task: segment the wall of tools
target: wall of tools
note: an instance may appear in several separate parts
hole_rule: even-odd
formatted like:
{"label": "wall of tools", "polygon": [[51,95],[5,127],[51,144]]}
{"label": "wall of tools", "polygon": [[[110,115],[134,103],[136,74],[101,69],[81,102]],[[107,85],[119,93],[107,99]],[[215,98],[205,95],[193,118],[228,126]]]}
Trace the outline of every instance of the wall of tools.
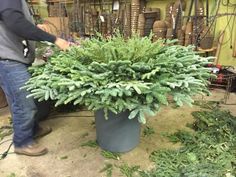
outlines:
{"label": "wall of tools", "polygon": [[142,36],[149,35],[152,29],[154,21],[160,19],[160,8],[150,9],[152,8],[146,9],[146,4],[145,0],[74,0],[73,5],[69,8],[68,4],[60,2],[48,2],[49,16],[64,16],[69,18],[69,24],[70,32],[76,33],[80,36],[93,36],[97,32],[101,33],[102,35],[107,36],[111,35],[117,30],[124,34],[125,37],[129,37],[133,33],[138,33]]}
{"label": "wall of tools", "polygon": [[[236,46],[236,1],[234,0],[186,0],[186,7],[182,9],[182,15],[181,20],[184,37],[179,37],[178,38],[180,42],[184,38],[184,45],[187,45],[189,43],[193,44],[198,47],[196,48],[204,54],[216,56],[215,63],[223,65],[232,66],[236,66]],[[176,1],[150,0],[149,0],[146,7],[158,7],[161,9],[165,9],[169,3],[176,3]],[[166,17],[168,12],[162,11],[161,18],[164,21]]]}
{"label": "wall of tools", "polygon": [[[137,32],[141,36],[148,36],[152,31],[154,34],[153,40],[161,39],[170,39],[177,38],[179,44],[187,46],[191,44],[196,46],[196,50],[200,50],[206,53],[210,53],[217,56],[217,63],[231,65],[236,65],[236,61],[234,57],[236,56],[235,23],[236,6],[233,0],[147,0],[46,0],[49,18],[54,20],[46,18],[53,27],[50,28],[58,28],[57,33],[65,38],[69,38],[73,40],[73,37],[89,37],[94,35],[98,32],[105,36],[111,35],[118,29],[126,38]],[[57,17],[59,25],[56,25],[55,20]]]}
{"label": "wall of tools", "polygon": [[[209,26],[209,3],[202,0],[193,0],[189,1],[181,0],[177,0],[175,1],[165,1],[165,4],[162,0],[162,8],[160,9],[165,9],[163,14],[162,20],[155,21],[153,27],[153,31],[155,39],[160,39],[158,38],[167,39],[178,39],[178,43],[181,45],[196,45],[196,50],[201,49],[210,49],[213,47],[213,43],[214,35],[211,30]],[[156,3],[148,2],[147,7],[151,6],[152,7],[156,5],[158,7],[160,2]],[[164,8],[163,5],[164,4]]]}

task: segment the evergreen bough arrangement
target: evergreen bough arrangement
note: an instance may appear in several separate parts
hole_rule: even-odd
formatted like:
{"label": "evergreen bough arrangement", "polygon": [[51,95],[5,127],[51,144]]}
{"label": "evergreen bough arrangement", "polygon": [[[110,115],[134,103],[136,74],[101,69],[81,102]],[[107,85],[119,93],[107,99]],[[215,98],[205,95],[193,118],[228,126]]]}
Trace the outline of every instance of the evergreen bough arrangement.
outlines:
{"label": "evergreen bough arrangement", "polygon": [[168,98],[171,97],[179,107],[186,103],[190,105],[193,101],[191,97],[197,94],[208,94],[208,80],[211,76],[208,69],[203,66],[209,63],[210,58],[202,58],[194,52],[192,46],[186,47],[172,44],[176,41],[167,41],[164,45],[163,41],[152,42],[151,37],[142,38],[135,36],[129,39],[125,39],[118,34],[111,38],[107,39],[99,37],[83,41],[80,47],[73,47],[68,51],[58,53],[51,57],[45,66],[31,67],[32,77],[24,88],[32,93],[27,97],[34,97],[40,101],[45,100],[55,100],[55,106],[63,104],[73,103],[75,105],[81,104],[87,106],[89,110],[95,110],[104,109],[106,116],[108,110],[118,113],[128,110],[130,111],[129,119],[138,118],[141,123],[146,123],[145,115],[155,115],[162,105],[168,105]]}

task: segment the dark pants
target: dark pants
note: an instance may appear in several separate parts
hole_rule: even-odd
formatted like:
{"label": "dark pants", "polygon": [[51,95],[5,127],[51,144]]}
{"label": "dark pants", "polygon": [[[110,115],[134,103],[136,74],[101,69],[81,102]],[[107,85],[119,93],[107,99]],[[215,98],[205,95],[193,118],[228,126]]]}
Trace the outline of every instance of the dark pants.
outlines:
{"label": "dark pants", "polygon": [[27,145],[33,143],[33,136],[38,126],[37,121],[38,114],[40,114],[34,99],[25,97],[30,93],[28,91],[20,89],[31,77],[27,69],[27,65],[15,61],[7,60],[0,60],[0,85],[4,91],[6,95],[11,112],[12,116],[14,133],[13,140],[15,147],[19,147]]}

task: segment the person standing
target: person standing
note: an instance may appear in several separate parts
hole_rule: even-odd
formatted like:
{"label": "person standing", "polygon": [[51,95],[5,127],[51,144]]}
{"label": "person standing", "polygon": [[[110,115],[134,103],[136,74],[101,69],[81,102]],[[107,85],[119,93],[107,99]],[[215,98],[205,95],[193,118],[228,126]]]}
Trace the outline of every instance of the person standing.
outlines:
{"label": "person standing", "polygon": [[61,49],[66,50],[69,46],[68,42],[60,38],[58,38],[44,31],[42,25],[36,26],[31,15],[26,1],[24,0],[0,0],[0,87],[4,90],[11,112],[13,123],[13,128],[14,132],[13,137],[14,150],[16,154],[19,154],[31,156],[37,156],[46,154],[49,150],[47,148],[37,143],[34,139],[35,137],[44,135],[52,131],[49,127],[47,128],[39,127],[36,118],[38,110],[35,100],[32,98],[25,98],[29,93],[25,90],[20,89],[31,77],[28,71],[28,67],[33,63],[35,56],[35,41],[47,41],[53,43]]}

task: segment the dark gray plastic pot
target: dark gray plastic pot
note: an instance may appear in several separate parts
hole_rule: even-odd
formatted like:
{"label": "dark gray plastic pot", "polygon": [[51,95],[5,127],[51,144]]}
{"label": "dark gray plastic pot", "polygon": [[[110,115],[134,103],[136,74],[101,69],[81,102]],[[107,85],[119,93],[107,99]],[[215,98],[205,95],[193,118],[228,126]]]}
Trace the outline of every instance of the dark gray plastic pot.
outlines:
{"label": "dark gray plastic pot", "polygon": [[127,118],[131,112],[127,111],[117,114],[115,114],[109,111],[108,114],[108,120],[105,119],[104,112],[103,110],[99,110],[95,112],[96,133],[98,145],[103,149],[106,150],[113,152],[127,152],[131,150],[136,147],[139,143],[140,137],[140,132],[141,126],[137,119],[135,118],[131,120]]}

